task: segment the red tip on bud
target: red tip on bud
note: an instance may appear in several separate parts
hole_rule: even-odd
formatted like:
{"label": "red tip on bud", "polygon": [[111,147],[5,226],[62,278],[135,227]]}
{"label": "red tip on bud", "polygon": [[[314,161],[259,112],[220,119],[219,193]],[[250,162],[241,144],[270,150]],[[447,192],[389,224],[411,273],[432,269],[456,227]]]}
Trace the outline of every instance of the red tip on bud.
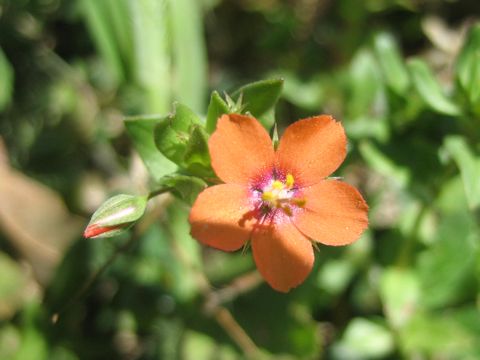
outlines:
{"label": "red tip on bud", "polygon": [[144,214],[148,198],[147,196],[137,196],[121,194],[113,197],[104,202],[95,212],[92,217],[84,232],[84,238],[111,237],[120,234],[128,229]]}
{"label": "red tip on bud", "polygon": [[95,224],[92,224],[87,227],[84,232],[84,237],[86,238],[90,238],[98,236],[104,234],[113,230],[116,230],[122,227],[122,225],[112,226],[108,226],[102,227]]}

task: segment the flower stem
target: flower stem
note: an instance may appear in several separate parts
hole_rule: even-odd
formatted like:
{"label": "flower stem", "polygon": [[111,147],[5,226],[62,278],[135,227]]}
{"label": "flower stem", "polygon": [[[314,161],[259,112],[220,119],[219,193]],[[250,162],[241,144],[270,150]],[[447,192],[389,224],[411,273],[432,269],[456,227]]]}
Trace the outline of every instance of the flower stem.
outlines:
{"label": "flower stem", "polygon": [[168,192],[172,190],[172,188],[168,187],[163,187],[165,188],[161,188],[154,190],[152,190],[148,195],[148,200],[152,199],[152,198],[157,196]]}

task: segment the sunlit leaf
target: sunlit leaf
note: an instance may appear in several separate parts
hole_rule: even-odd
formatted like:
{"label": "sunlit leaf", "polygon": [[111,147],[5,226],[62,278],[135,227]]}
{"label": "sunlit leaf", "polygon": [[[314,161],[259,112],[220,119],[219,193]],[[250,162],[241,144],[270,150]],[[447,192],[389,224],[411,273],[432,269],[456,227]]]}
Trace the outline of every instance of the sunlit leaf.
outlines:
{"label": "sunlit leaf", "polygon": [[474,154],[468,146],[464,137],[452,135],[446,138],[445,142],[445,146],[447,150],[451,155],[459,168],[465,189],[466,197],[469,205],[472,209],[477,208],[480,204],[480,158],[475,156]]}
{"label": "sunlit leaf", "polygon": [[407,65],[411,75],[414,86],[420,96],[425,102],[430,107],[437,112],[448,115],[457,116],[461,114],[460,108],[449,98],[445,95],[442,88],[434,76],[432,72],[426,63],[419,59],[411,59]]}
{"label": "sunlit leaf", "polygon": [[282,91],[284,79],[272,79],[270,80],[264,80],[248,84],[235,91],[232,95],[233,98],[237,98],[242,95],[242,102],[244,105],[244,111],[250,113],[255,117],[259,119],[265,127],[270,128],[273,124],[273,109]]}
{"label": "sunlit leaf", "polygon": [[[425,354],[428,358],[465,359],[475,359],[478,355],[479,348],[478,343],[478,333],[480,324],[478,321],[478,310],[474,308],[467,308],[458,310],[451,310],[447,312],[428,314],[420,314],[413,319],[404,330],[401,331],[399,339],[402,350],[410,357],[420,353]],[[473,326],[466,323],[473,323]]]}
{"label": "sunlit leaf", "polygon": [[109,72],[110,70],[117,84],[125,79],[125,70],[122,64],[122,58],[119,51],[113,28],[112,29],[111,15],[107,1],[86,0],[80,3],[82,13],[85,18],[87,26],[97,47],[108,65]]}
{"label": "sunlit leaf", "polygon": [[171,100],[171,56],[168,38],[168,23],[169,19],[167,9],[167,0],[138,0],[127,2],[130,6],[130,17],[129,22],[132,26],[133,30],[135,63],[134,74],[137,83],[144,89],[146,97],[145,101],[146,111],[157,113],[167,113]]}
{"label": "sunlit leaf", "polygon": [[211,134],[215,130],[217,121],[220,116],[224,114],[229,114],[229,108],[226,102],[220,96],[217,91],[213,91],[211,95],[210,101],[207,112],[206,127],[206,131]]}
{"label": "sunlit leaf", "polygon": [[213,172],[210,165],[210,158],[208,144],[208,135],[202,125],[193,125],[190,130],[189,139],[183,157],[183,164],[185,164],[185,168],[193,175],[213,177]]}
{"label": "sunlit leaf", "polygon": [[466,206],[466,201],[459,178],[445,183],[435,205],[441,210],[441,218],[431,246],[418,254],[416,267],[421,286],[421,305],[431,309],[436,309],[455,304],[471,297],[476,291],[474,287],[476,281],[475,274],[476,260],[478,256],[478,248],[475,243],[479,236],[473,216]]}
{"label": "sunlit leaf", "polygon": [[340,342],[334,345],[334,353],[338,359],[381,359],[390,354],[394,348],[394,340],[393,336],[385,326],[367,319],[361,318],[355,318],[349,322],[347,329],[346,329]]}
{"label": "sunlit leaf", "polygon": [[161,116],[140,116],[125,119],[125,124],[127,132],[131,139],[135,147],[145,164],[152,178],[157,180],[165,175],[175,171],[177,167],[174,163],[165,157],[157,148],[154,141],[154,128],[165,118]]}
{"label": "sunlit leaf", "polygon": [[27,280],[26,275],[18,263],[17,263],[3,252],[0,252],[0,272],[2,275],[0,278],[0,319],[2,320],[7,319],[13,315],[23,304],[25,299]]}
{"label": "sunlit leaf", "polygon": [[471,29],[464,45],[457,59],[456,68],[456,73],[459,83],[466,92],[472,104],[480,101],[480,76],[480,24],[476,24]]}
{"label": "sunlit leaf", "polygon": [[185,105],[177,103],[173,114],[161,120],[155,128],[155,143],[159,151],[180,167],[186,170],[193,175],[206,176],[213,176],[210,166],[210,158],[208,148],[208,135],[201,124],[197,115]]}
{"label": "sunlit leaf", "polygon": [[395,180],[398,184],[402,186],[406,186],[410,179],[411,175],[406,167],[402,167],[396,164],[383,153],[373,143],[368,141],[365,141],[361,143],[359,148],[360,152],[370,167],[383,175],[387,177]]}
{"label": "sunlit leaf", "polygon": [[420,283],[415,273],[408,269],[394,268],[389,268],[383,273],[381,281],[380,293],[387,318],[393,327],[397,328],[405,325],[415,313],[418,309],[418,305],[420,296]]}
{"label": "sunlit leaf", "polygon": [[378,65],[375,58],[370,51],[363,49],[357,52],[350,65],[349,72],[349,82],[350,82],[347,107],[349,116],[353,119],[361,116],[370,115],[381,115],[385,109],[384,97],[381,79],[378,72]]}
{"label": "sunlit leaf", "polygon": [[192,331],[188,331],[183,337],[183,344],[182,349],[183,358],[188,359],[209,359],[216,358],[228,360],[236,360],[239,356],[231,347],[218,344],[213,338],[201,333]]}
{"label": "sunlit leaf", "polygon": [[0,79],[2,79],[0,82],[0,112],[7,106],[11,99],[13,94],[13,85],[14,73],[12,68],[9,62],[0,46]]}
{"label": "sunlit leaf", "polygon": [[198,116],[188,107],[180,103],[176,103],[172,114],[160,120],[154,131],[155,144],[159,151],[169,159],[179,165],[181,165],[183,161],[185,152],[189,141],[190,133],[192,126],[200,123]]}
{"label": "sunlit leaf", "polygon": [[403,95],[407,90],[410,82],[408,73],[395,39],[389,33],[378,33],[374,39],[374,45],[377,58],[388,86],[399,95]]}
{"label": "sunlit leaf", "polygon": [[207,67],[206,62],[206,55],[201,8],[198,0],[169,0],[168,2],[173,50],[174,69],[175,73],[174,80],[174,85],[176,89],[176,98],[180,101],[187,104],[196,112],[203,112],[205,99]]}

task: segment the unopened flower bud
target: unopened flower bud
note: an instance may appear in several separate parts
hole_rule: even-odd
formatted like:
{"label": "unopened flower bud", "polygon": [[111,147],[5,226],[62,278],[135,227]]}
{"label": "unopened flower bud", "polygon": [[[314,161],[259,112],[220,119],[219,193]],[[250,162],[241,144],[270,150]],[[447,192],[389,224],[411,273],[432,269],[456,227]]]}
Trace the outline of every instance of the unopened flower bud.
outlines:
{"label": "unopened flower bud", "polygon": [[84,232],[84,238],[109,237],[117,235],[126,230],[131,226],[144,214],[148,198],[145,196],[136,196],[123,194],[119,194],[109,199],[101,205],[93,215]]}

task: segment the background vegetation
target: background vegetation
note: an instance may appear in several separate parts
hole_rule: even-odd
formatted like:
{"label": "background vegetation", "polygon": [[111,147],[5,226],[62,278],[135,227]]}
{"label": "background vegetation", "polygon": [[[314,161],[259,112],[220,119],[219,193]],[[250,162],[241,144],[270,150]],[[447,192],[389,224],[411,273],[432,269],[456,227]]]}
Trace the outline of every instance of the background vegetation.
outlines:
{"label": "background vegetation", "polygon": [[[479,225],[480,213],[480,42],[480,2],[473,0],[340,0],[336,1],[224,0],[2,0],[0,6],[0,359],[234,359],[242,358],[327,359],[480,359],[479,285],[480,281]],[[299,118],[326,112],[343,121],[349,138],[349,156],[337,174],[361,189],[370,206],[370,229],[355,245],[343,248],[320,247],[314,270],[305,283],[287,295],[274,292],[257,275],[250,254],[228,254],[202,247],[188,236],[188,205],[167,195],[152,200],[145,218],[127,234],[112,239],[82,239],[82,231],[93,211],[108,197],[117,193],[145,194],[169,168],[144,158],[142,147],[126,134],[123,116],[151,113],[168,114],[177,100],[204,117],[212,90],[230,92],[252,80],[283,77],[283,91],[275,109],[280,130]],[[146,160],[150,175],[140,157]]]}

